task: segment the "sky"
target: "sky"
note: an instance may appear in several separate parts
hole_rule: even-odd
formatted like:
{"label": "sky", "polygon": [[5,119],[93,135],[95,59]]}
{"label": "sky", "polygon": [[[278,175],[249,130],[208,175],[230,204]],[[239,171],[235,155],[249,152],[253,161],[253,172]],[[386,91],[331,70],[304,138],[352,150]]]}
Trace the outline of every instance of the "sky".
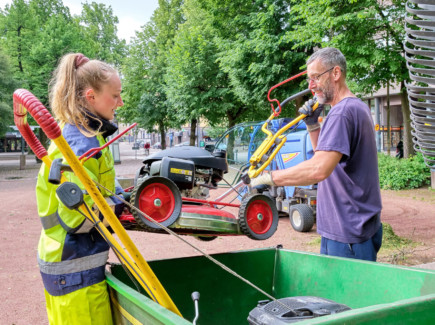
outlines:
{"label": "sky", "polygon": [[[112,6],[113,14],[118,17],[119,22],[117,26],[118,30],[118,37],[129,42],[130,38],[135,36],[135,31],[140,30],[141,26],[148,22],[154,11],[158,6],[158,0],[80,0],[62,0],[65,6],[69,7],[71,14],[76,15],[80,14],[82,6],[81,3],[88,2],[88,3],[95,2]],[[13,0],[0,0],[0,8],[4,9],[6,4],[11,4]]]}

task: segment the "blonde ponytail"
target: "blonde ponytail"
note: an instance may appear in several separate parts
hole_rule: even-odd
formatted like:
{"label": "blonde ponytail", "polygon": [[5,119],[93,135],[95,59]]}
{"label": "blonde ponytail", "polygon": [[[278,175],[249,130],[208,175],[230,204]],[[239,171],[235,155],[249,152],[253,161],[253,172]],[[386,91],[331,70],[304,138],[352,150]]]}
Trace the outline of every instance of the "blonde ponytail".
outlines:
{"label": "blonde ponytail", "polygon": [[63,56],[54,74],[49,86],[50,90],[49,95],[50,106],[55,117],[60,123],[66,123],[75,124],[84,135],[89,136],[94,136],[97,132],[89,127],[88,119],[93,117],[88,114],[88,104],[84,93],[86,89],[91,88],[97,92],[101,90],[103,85],[109,81],[113,74],[117,74],[116,70],[109,65],[99,60],[90,60],[79,53],[71,53]]}

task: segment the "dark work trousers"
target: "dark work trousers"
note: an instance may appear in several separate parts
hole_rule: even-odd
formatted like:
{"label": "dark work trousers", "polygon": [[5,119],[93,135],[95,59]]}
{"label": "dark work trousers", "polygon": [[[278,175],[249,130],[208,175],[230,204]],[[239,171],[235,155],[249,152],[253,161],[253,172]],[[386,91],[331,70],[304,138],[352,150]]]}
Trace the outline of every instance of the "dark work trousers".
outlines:
{"label": "dark work trousers", "polygon": [[326,255],[358,259],[372,261],[376,261],[378,252],[381,246],[382,242],[382,234],[383,236],[382,224],[379,229],[375,234],[375,235],[368,240],[364,242],[351,244],[347,243],[343,243],[333,240],[322,237],[321,240],[321,244],[320,253]]}

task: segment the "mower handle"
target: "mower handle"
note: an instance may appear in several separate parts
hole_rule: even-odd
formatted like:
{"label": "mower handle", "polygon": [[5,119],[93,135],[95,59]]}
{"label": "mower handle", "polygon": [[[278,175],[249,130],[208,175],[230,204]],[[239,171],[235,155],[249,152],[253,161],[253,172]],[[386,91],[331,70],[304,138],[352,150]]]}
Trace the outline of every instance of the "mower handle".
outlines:
{"label": "mower handle", "polygon": [[43,157],[47,156],[47,151],[33,132],[27,121],[27,110],[31,115],[41,127],[45,134],[52,140],[58,138],[61,134],[61,130],[56,122],[49,112],[39,100],[30,92],[24,89],[18,89],[14,92],[13,97],[14,121],[16,126],[37,157],[42,160]]}
{"label": "mower handle", "polygon": [[310,89],[306,89],[291,96],[286,99],[281,103],[281,107],[284,107],[286,104],[295,99],[303,96],[308,94],[312,94],[312,91]]}
{"label": "mower handle", "polygon": [[[241,177],[245,184],[250,184],[250,178],[256,177],[269,165],[283,145],[285,144],[287,138],[282,134],[307,116],[303,114],[300,115],[278,131],[279,132],[274,133],[267,129],[268,123],[276,117],[280,115],[283,106],[295,99],[310,93],[315,94],[309,88],[290,96],[281,103],[276,99],[271,99],[270,95],[273,90],[290,81],[307,73],[307,71],[303,71],[271,87],[268,92],[267,98],[271,105],[273,112],[263,125],[261,129],[267,136],[256,150],[249,160],[250,166],[248,172]],[[271,148],[274,144],[276,146],[270,155],[266,155]],[[319,105],[317,101],[313,106],[313,111],[316,110]],[[278,108],[274,109],[274,102],[277,103]],[[256,167],[260,164],[262,165],[258,168]]]}
{"label": "mower handle", "polygon": [[[271,91],[286,83],[303,75],[307,73],[307,71],[303,71],[273,86],[269,89],[267,96],[268,101],[271,103],[271,106],[274,116],[279,116],[282,110],[282,106],[287,103],[291,99],[284,101],[282,105],[281,104],[276,98],[272,99],[270,97]],[[273,105],[274,101],[278,106],[275,110],[274,103]],[[300,92],[299,94],[298,92],[297,97],[302,96]],[[293,97],[292,99],[296,98],[292,96]]]}

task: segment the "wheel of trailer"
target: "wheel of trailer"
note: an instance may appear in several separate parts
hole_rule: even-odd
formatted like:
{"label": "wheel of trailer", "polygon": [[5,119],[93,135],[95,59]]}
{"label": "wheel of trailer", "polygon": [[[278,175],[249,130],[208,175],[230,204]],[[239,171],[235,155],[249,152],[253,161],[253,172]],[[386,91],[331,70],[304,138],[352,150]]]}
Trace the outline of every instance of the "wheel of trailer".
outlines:
{"label": "wheel of trailer", "polygon": [[242,232],[249,237],[256,240],[263,240],[267,239],[273,235],[277,229],[279,218],[276,206],[273,200],[268,196],[261,194],[253,194],[244,198],[240,207],[239,214],[239,225]]}
{"label": "wheel of trailer", "polygon": [[314,217],[312,208],[305,204],[297,204],[290,207],[290,211],[289,218],[293,229],[299,232],[307,232],[311,230],[314,224]]}
{"label": "wheel of trailer", "polygon": [[[181,211],[182,201],[180,191],[173,181],[163,177],[150,177],[141,182],[133,189],[130,202],[141,211],[164,226],[168,227],[176,221],[180,215]],[[144,216],[133,209],[132,214],[139,225],[145,228],[160,229],[160,227],[149,220]]]}

